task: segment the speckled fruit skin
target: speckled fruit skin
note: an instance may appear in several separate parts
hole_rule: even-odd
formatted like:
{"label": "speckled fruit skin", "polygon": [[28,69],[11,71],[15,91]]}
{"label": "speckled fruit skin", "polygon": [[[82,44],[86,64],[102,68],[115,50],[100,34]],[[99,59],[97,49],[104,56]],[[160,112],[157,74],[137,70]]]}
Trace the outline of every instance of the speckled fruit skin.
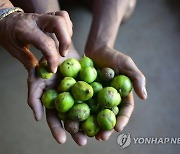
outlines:
{"label": "speckled fruit skin", "polygon": [[122,97],[124,97],[128,96],[132,89],[132,83],[131,81],[127,76],[123,75],[119,75],[117,76],[112,80],[111,85],[113,87],[119,92]]}
{"label": "speckled fruit skin", "polygon": [[81,58],[79,62],[80,62],[82,68],[85,67],[89,67],[87,66],[93,67],[94,65],[92,60],[88,57],[85,56]]}
{"label": "speckled fruit skin", "polygon": [[64,126],[66,130],[67,131],[71,134],[74,134],[78,132],[79,130],[79,122],[78,121],[68,120],[70,119],[66,120],[64,123]]}
{"label": "speckled fruit skin", "polygon": [[38,76],[44,79],[48,79],[52,77],[53,75],[53,73],[49,71],[48,65],[47,62],[44,62],[40,64],[37,68],[37,72]]}
{"label": "speckled fruit skin", "polygon": [[95,68],[91,67],[85,67],[81,69],[80,72],[80,79],[88,83],[92,83],[94,80],[95,82],[95,80],[97,76],[97,72]]}
{"label": "speckled fruit skin", "polygon": [[66,60],[59,66],[60,72],[64,77],[71,77],[75,78],[78,74],[81,68],[81,66],[78,60],[74,58],[70,58]]}
{"label": "speckled fruit skin", "polygon": [[48,89],[50,90],[45,91],[42,96],[41,99],[41,100],[43,104],[47,109],[51,109],[55,108],[55,100],[58,95],[57,91],[52,89]]}
{"label": "speckled fruit skin", "polygon": [[111,81],[114,77],[115,73],[113,69],[106,67],[104,68],[100,71],[100,78],[104,81],[106,82]]}
{"label": "speckled fruit skin", "polygon": [[61,92],[65,92],[69,91],[72,86],[76,83],[76,80],[74,78],[70,77],[66,77],[62,80],[61,81],[58,87],[58,91]]}
{"label": "speckled fruit skin", "polygon": [[93,137],[94,136],[99,132],[100,128],[98,125],[97,120],[95,115],[92,115],[88,117],[89,118],[85,120],[82,124],[82,129],[85,134],[90,137]]}
{"label": "speckled fruit skin", "polygon": [[120,104],[121,100],[121,96],[120,95],[115,88],[111,87],[106,87],[102,89],[98,94],[98,102],[101,108],[111,108]]}
{"label": "speckled fruit skin", "polygon": [[80,103],[82,104],[75,104],[70,110],[68,114],[68,117],[72,120],[83,121],[87,119],[89,117],[90,113],[90,109],[88,105],[84,103]]}
{"label": "speckled fruit skin", "polygon": [[72,96],[69,92],[64,92],[60,94],[56,97],[55,104],[55,106],[57,111],[63,113],[67,112],[71,109],[74,104],[74,100]]}
{"label": "speckled fruit skin", "polygon": [[99,91],[101,91],[103,88],[102,84],[98,82],[94,82],[89,85],[91,85],[93,89],[94,95],[97,95]]}
{"label": "speckled fruit skin", "polygon": [[98,125],[99,125],[101,129],[106,130],[112,130],[114,127],[116,123],[116,117],[112,111],[108,109],[103,109],[105,110],[102,110],[98,113],[97,118]]}
{"label": "speckled fruit skin", "polygon": [[93,88],[87,83],[83,81],[79,81],[75,83],[71,90],[71,92],[73,96],[76,100],[83,101],[85,101],[89,99],[93,96]]}

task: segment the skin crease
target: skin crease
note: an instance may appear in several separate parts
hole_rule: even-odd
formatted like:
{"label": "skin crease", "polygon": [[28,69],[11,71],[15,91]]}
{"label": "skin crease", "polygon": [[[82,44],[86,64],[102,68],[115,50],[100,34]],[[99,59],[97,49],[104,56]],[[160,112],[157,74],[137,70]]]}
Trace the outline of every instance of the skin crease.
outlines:
{"label": "skin crease", "polygon": [[[0,21],[0,34],[3,34],[2,28],[5,24],[12,28],[16,20],[20,18],[18,26],[21,26],[21,22],[26,22],[27,21],[32,24],[28,24],[29,28],[37,29],[34,25],[39,27],[37,28],[41,30],[41,35],[38,35],[36,41],[32,39],[27,41],[23,31],[29,32],[27,28],[21,27],[22,31],[14,34],[14,39],[10,36],[7,37],[7,42],[2,41],[3,35],[0,35],[0,42],[11,54],[22,62],[29,73],[28,78],[28,104],[32,109],[36,120],[41,120],[45,111],[40,100],[42,94],[44,90],[54,87],[59,80],[55,74],[52,78],[48,80],[41,79],[35,75],[35,67],[39,64],[36,58],[29,50],[28,45],[31,44],[42,51],[43,56],[49,62],[51,71],[56,71],[56,66],[63,62],[66,59],[71,57],[76,58],[80,58],[74,47],[70,42],[72,34],[72,24],[67,12],[59,11],[58,2],[55,0],[47,0],[42,2],[42,0],[25,0],[21,2],[21,7],[27,12],[35,12],[40,14],[32,14],[14,13],[11,15]],[[130,77],[133,82],[133,84],[136,94],[142,99],[147,99],[147,94],[145,88],[145,77],[137,67],[130,57],[114,49],[114,45],[119,27],[121,23],[126,15],[126,11],[129,10],[129,5],[132,0],[100,0],[96,1],[94,0],[93,11],[93,20],[85,50],[85,54],[91,58],[92,58],[99,67],[111,67],[118,73],[124,74]],[[46,110],[46,119],[53,136],[59,144],[66,142],[66,135],[61,123],[58,118],[55,110]],[[116,131],[122,131],[127,124],[134,108],[134,100],[132,92],[129,96],[124,99],[119,114],[115,128]],[[80,132],[71,136],[77,144],[81,146],[87,144],[87,136]],[[96,140],[108,140],[114,130],[109,131],[100,131],[96,136]],[[8,8],[14,6],[7,0],[0,0],[0,8]],[[42,48],[38,45],[43,42],[46,37],[46,43],[52,42],[49,45]],[[19,44],[14,44],[15,40],[17,40],[17,33],[22,37],[18,39]],[[54,29],[50,21],[53,21],[56,28],[58,24],[58,29]],[[48,34],[44,32],[52,33],[55,32],[56,36],[53,34]],[[48,12],[52,12],[47,15],[41,15]],[[68,40],[65,44],[62,40]],[[47,50],[50,45],[51,51]],[[44,40],[42,42],[38,42],[37,40]],[[34,30],[33,38],[36,34]],[[13,0],[14,3],[17,0]],[[66,29],[62,29],[63,26]],[[66,34],[62,33],[66,31]]]}

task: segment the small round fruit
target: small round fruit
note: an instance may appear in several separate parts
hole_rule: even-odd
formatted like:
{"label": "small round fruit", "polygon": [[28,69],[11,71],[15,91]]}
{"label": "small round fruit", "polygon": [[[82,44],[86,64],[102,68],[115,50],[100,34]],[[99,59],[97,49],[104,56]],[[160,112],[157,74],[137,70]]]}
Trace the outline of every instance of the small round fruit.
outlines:
{"label": "small round fruit", "polygon": [[94,82],[90,84],[92,86],[94,94],[95,95],[101,90],[103,89],[102,83],[101,85],[99,82]]}
{"label": "small round fruit", "polygon": [[99,105],[96,99],[92,98],[88,100],[87,103],[90,108],[90,112],[93,114],[94,114],[98,111]]}
{"label": "small round fruit", "polygon": [[44,79],[48,79],[52,77],[53,75],[53,73],[49,71],[48,65],[47,62],[44,62],[40,64],[37,68],[37,72],[38,76]]}
{"label": "small round fruit", "polygon": [[72,86],[76,83],[76,80],[74,78],[70,77],[65,77],[60,83],[58,87],[58,91],[63,92],[69,91]]}
{"label": "small round fruit", "polygon": [[99,125],[101,129],[106,130],[112,130],[114,127],[116,123],[116,117],[112,111],[108,109],[103,109],[105,110],[102,110],[98,113],[97,118],[98,125]]}
{"label": "small round fruit", "polygon": [[123,75],[119,75],[117,76],[112,80],[111,85],[113,87],[118,90],[119,94],[120,92],[121,97],[125,97],[128,96],[132,89],[132,83],[131,81],[127,76]]}
{"label": "small round fruit", "polygon": [[107,67],[103,68],[100,72],[100,77],[103,81],[107,82],[112,80],[113,79],[115,74],[113,69],[109,68],[110,67]]}
{"label": "small round fruit", "polygon": [[101,108],[111,108],[120,104],[121,100],[121,96],[120,95],[115,88],[111,87],[106,87],[102,89],[98,94],[98,102]]}
{"label": "small round fruit", "polygon": [[119,108],[116,106],[111,109],[116,116],[119,112]]}
{"label": "small round fruit", "polygon": [[97,121],[96,116],[92,115],[88,117],[89,118],[85,120],[82,124],[82,129],[83,131],[87,136],[92,137],[94,136],[99,132],[100,128],[98,125]]}
{"label": "small round fruit", "polygon": [[95,68],[91,67],[85,67],[81,69],[80,72],[80,79],[88,83],[92,83],[94,80],[95,82],[95,80],[97,76],[97,72]]}
{"label": "small round fruit", "polygon": [[85,101],[89,99],[93,96],[93,88],[87,83],[83,81],[78,81],[78,83],[77,81],[71,89],[72,89],[72,94],[75,99],[81,101]]}
{"label": "small round fruit", "polygon": [[87,119],[89,117],[90,113],[90,109],[88,105],[84,103],[80,103],[82,104],[75,104],[70,110],[68,114],[68,115],[71,120],[83,121]]}
{"label": "small round fruit", "polygon": [[67,117],[67,114],[65,113],[58,112],[58,118],[61,120],[66,121]]}
{"label": "small round fruit", "polygon": [[67,131],[71,134],[74,134],[78,132],[79,130],[79,122],[78,121],[68,120],[64,122],[64,126],[66,130]]}
{"label": "small round fruit", "polygon": [[79,63],[80,62],[82,68],[90,66],[91,67],[95,66],[93,65],[93,61],[88,57],[84,56],[80,59]]}
{"label": "small round fruit", "polygon": [[57,110],[58,111],[62,113],[68,112],[72,107],[74,104],[74,100],[70,93],[68,92],[64,92],[60,94],[56,97],[55,102],[55,106]]}
{"label": "small round fruit", "polygon": [[79,61],[74,58],[70,58],[66,60],[61,64],[59,69],[60,69],[61,74],[65,77],[75,77],[77,76],[79,71],[80,71],[81,67],[80,63],[79,62]]}
{"label": "small round fruit", "polygon": [[53,90],[54,89],[50,89],[46,91],[45,91],[42,96],[41,99],[41,100],[43,104],[47,109],[51,109],[55,108],[55,100],[58,95],[57,91]]}

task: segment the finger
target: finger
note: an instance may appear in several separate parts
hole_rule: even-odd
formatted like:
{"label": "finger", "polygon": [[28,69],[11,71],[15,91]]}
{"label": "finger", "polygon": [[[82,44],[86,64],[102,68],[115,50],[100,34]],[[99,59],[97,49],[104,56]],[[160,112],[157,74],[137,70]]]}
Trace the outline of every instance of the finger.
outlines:
{"label": "finger", "polygon": [[73,33],[72,28],[73,25],[70,19],[69,15],[67,11],[59,11],[55,12],[55,15],[62,16],[64,18],[67,25],[70,36],[72,36]]}
{"label": "finger", "polygon": [[44,112],[43,106],[40,99],[43,92],[43,90],[45,86],[45,84],[40,81],[43,79],[37,79],[35,76],[35,69],[34,69],[29,73],[28,80],[28,104],[31,108],[33,111],[35,119],[38,121],[42,119]]}
{"label": "finger", "polygon": [[120,70],[122,71],[119,73],[123,73],[128,76],[132,80],[134,89],[136,93],[140,98],[145,100],[146,99],[147,99],[146,82],[145,76],[143,74],[137,67],[134,62],[130,57],[126,56],[124,56],[124,60],[123,61],[119,61],[119,66],[121,66]]}
{"label": "finger", "polygon": [[66,56],[67,52],[67,50],[71,42],[71,37],[69,33],[67,24],[66,23],[64,18],[60,16],[53,16],[49,15],[45,14],[47,15],[40,16],[37,22],[38,25],[43,31],[51,33],[55,33],[56,36],[59,42],[59,52],[61,56]]}
{"label": "finger", "polygon": [[102,130],[99,132],[98,133],[95,137],[96,137],[96,139],[100,141],[101,140],[108,140],[112,133],[113,133],[114,129],[113,130],[105,131],[107,130]]}
{"label": "finger", "polygon": [[127,124],[134,109],[134,98],[132,93],[131,91],[130,95],[124,98],[123,102],[121,102],[120,109],[117,119],[116,126],[115,125],[115,130],[118,132],[122,131]]}
{"label": "finger", "polygon": [[46,109],[46,116],[47,122],[52,134],[56,141],[60,144],[62,144],[66,142],[66,135],[61,123],[57,116],[57,114],[55,110],[50,110]]}
{"label": "finger", "polygon": [[48,36],[39,29],[38,28],[34,28],[26,31],[20,31],[20,32],[17,36],[18,40],[20,40],[22,42],[34,45],[35,47],[41,51],[48,62],[49,66],[51,70],[51,71],[55,73],[57,71],[57,67],[59,63],[59,55],[57,50],[56,47],[54,40]]}
{"label": "finger", "polygon": [[80,132],[76,133],[71,135],[74,140],[79,146],[83,146],[87,144],[87,137],[84,133]]}

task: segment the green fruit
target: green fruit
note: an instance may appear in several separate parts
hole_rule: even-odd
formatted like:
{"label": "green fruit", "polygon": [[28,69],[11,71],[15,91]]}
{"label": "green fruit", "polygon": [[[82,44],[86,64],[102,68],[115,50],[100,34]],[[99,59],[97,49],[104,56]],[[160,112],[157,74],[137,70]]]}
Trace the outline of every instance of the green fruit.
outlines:
{"label": "green fruit", "polygon": [[79,130],[79,121],[68,120],[64,122],[64,126],[67,132],[68,131],[70,134],[74,134],[78,132]]}
{"label": "green fruit", "polygon": [[95,68],[91,67],[85,67],[81,69],[80,74],[80,79],[88,83],[92,83],[96,78],[97,76],[97,72]]}
{"label": "green fruit", "polygon": [[120,104],[121,100],[120,94],[119,94],[115,88],[111,87],[106,87],[102,89],[98,94],[98,102],[101,108],[111,108]]}
{"label": "green fruit", "polygon": [[92,137],[96,135],[99,131],[100,129],[97,122],[96,117],[97,116],[92,115],[88,117],[89,118],[85,120],[82,124],[82,129],[85,134],[90,137]]}
{"label": "green fruit", "polygon": [[106,130],[112,130],[114,127],[116,123],[116,117],[112,111],[108,109],[103,109],[105,110],[102,110],[98,113],[97,118],[98,125],[99,125],[101,129]]}
{"label": "green fruit", "polygon": [[100,71],[100,78],[104,81],[106,82],[111,81],[114,77],[115,73],[113,69],[106,67],[104,68]]}
{"label": "green fruit", "polygon": [[120,92],[121,97],[125,97],[128,96],[132,89],[132,83],[131,81],[127,76],[123,75],[119,75],[117,76],[112,80],[111,85],[113,87],[118,90],[119,94]]}
{"label": "green fruit", "polygon": [[52,89],[45,91],[42,96],[41,99],[41,100],[43,104],[47,109],[51,109],[55,108],[55,100],[58,95],[57,91],[56,91]]}
{"label": "green fruit", "polygon": [[40,64],[37,68],[37,72],[38,76],[44,79],[48,79],[52,77],[53,75],[53,73],[49,71],[48,65],[47,62],[44,62]]}
{"label": "green fruit", "polygon": [[94,82],[90,84],[92,86],[94,94],[95,96],[100,90],[104,89],[103,88],[102,84],[101,84],[97,82]]}
{"label": "green fruit", "polygon": [[77,81],[71,89],[72,89],[72,94],[73,96],[76,100],[85,101],[89,99],[93,96],[93,90],[91,86],[87,83],[83,81],[78,81],[78,83]]}
{"label": "green fruit", "polygon": [[99,105],[96,99],[92,98],[88,100],[87,103],[90,108],[90,112],[93,114],[94,114],[98,111]]}
{"label": "green fruit", "polygon": [[88,105],[84,103],[80,103],[82,104],[75,104],[70,110],[68,114],[68,115],[71,120],[83,121],[87,119],[89,117],[90,113],[90,109]]}
{"label": "green fruit", "polygon": [[76,80],[74,78],[70,77],[65,77],[61,82],[58,87],[58,91],[63,92],[69,91],[72,86],[76,83]]}
{"label": "green fruit", "polygon": [[58,118],[61,120],[66,121],[67,117],[67,114],[65,113],[58,112]]}
{"label": "green fruit", "polygon": [[55,102],[55,106],[57,110],[58,111],[62,113],[68,112],[72,107],[74,104],[74,100],[70,93],[68,92],[64,92],[60,94],[59,94],[56,99]]}
{"label": "green fruit", "polygon": [[66,60],[59,66],[61,67],[59,67],[61,74],[65,77],[75,77],[77,76],[79,71],[80,71],[81,67],[80,63],[79,62],[79,61],[74,58],[70,58]]}
{"label": "green fruit", "polygon": [[81,58],[79,62],[80,62],[82,68],[85,67],[89,67],[87,66],[93,67],[94,65],[93,66],[93,61],[88,57],[85,56]]}
{"label": "green fruit", "polygon": [[119,112],[119,108],[116,106],[111,109],[116,116]]}

